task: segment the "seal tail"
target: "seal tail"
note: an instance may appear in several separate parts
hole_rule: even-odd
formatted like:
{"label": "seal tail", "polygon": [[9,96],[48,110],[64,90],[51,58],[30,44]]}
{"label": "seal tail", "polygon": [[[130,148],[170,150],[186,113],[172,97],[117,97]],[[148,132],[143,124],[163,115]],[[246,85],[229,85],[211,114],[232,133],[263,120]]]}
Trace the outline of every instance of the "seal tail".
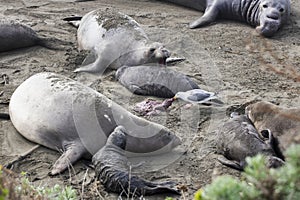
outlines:
{"label": "seal tail", "polygon": [[64,21],[66,21],[71,25],[77,28],[79,27],[80,23],[80,22],[82,18],[81,16],[70,16],[72,17],[68,17],[61,19]]}
{"label": "seal tail", "polygon": [[169,181],[169,182],[156,183],[152,182],[144,181],[145,187],[142,188],[144,195],[152,195],[162,193],[171,193],[180,195],[181,194],[179,189],[177,188],[176,187],[177,184],[174,182]]}
{"label": "seal tail", "polygon": [[10,120],[10,115],[6,113],[0,113],[0,119],[9,120]]}

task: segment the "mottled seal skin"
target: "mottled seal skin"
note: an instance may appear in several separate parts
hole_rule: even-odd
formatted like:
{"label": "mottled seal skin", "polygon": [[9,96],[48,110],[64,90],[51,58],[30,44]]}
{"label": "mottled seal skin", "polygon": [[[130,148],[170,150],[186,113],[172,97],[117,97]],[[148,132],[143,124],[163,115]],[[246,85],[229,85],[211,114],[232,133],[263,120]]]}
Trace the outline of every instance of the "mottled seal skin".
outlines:
{"label": "mottled seal skin", "polygon": [[[99,9],[90,12],[83,16],[79,24],[77,35],[79,50],[89,50],[91,53],[83,64],[84,66],[75,70],[75,72],[103,73],[107,68],[116,69],[124,65],[132,66],[141,65],[147,63],[157,63],[161,65],[166,65],[166,59],[170,56],[170,52],[165,48],[163,44],[156,42],[151,42],[139,24],[132,18],[124,14],[115,11],[111,9]],[[65,18],[65,20],[70,21],[72,17],[70,18]]]}
{"label": "mottled seal skin", "polygon": [[34,30],[33,30],[29,27],[25,25],[13,22],[0,22],[0,52],[3,52],[22,48],[34,46],[38,45],[51,49],[56,49],[54,44],[51,44],[51,42],[54,42],[54,39],[40,38]]}
{"label": "mottled seal skin", "polygon": [[25,81],[16,89],[11,98],[9,106],[9,112],[11,120],[13,124],[20,134],[29,140],[55,150],[63,151],[64,152],[54,165],[51,173],[56,174],[61,172],[68,167],[68,163],[73,163],[82,157],[91,158],[99,149],[105,145],[108,135],[119,125],[124,126],[128,132],[127,143],[126,150],[132,154],[137,155],[159,154],[171,151],[173,148],[181,143],[180,139],[164,126],[151,122],[136,116],[98,92],[80,83],[66,77],[52,73],[39,73],[29,78]]}
{"label": "mottled seal skin", "polygon": [[179,72],[172,70],[168,68],[164,68],[155,66],[136,66],[134,67],[124,66],[116,71],[116,76],[117,80],[125,87],[130,91],[135,94],[142,95],[146,95],[166,98],[170,98],[174,97],[176,93],[182,91],[186,91],[199,88],[197,84],[187,76]]}
{"label": "mottled seal skin", "polygon": [[288,20],[290,16],[290,0],[165,0],[173,3],[196,9],[205,13],[200,18],[190,23],[190,28],[196,28],[205,26],[214,22],[218,19],[231,19],[236,20],[243,21],[255,27],[258,32],[262,35],[269,37],[274,35]]}
{"label": "mottled seal skin", "polygon": [[287,108],[275,105],[268,102],[262,101],[250,105],[246,107],[246,113],[258,131],[265,129],[270,129],[276,138],[278,138],[279,146],[280,150],[284,153],[284,152],[291,144],[295,143],[300,144],[300,108]]}
{"label": "mottled seal skin", "polygon": [[142,179],[137,176],[131,174],[130,164],[125,154],[126,145],[126,136],[127,136],[125,128],[121,126],[117,126],[114,131],[108,138],[106,145],[94,155],[92,160],[95,167],[96,176],[105,187],[108,192],[114,192],[120,194],[131,196],[151,195],[159,193],[171,193],[180,194],[180,191],[176,187],[177,184],[171,181],[167,182],[158,183],[147,181]]}
{"label": "mottled seal skin", "polygon": [[223,164],[238,170],[243,170],[246,165],[245,157],[252,157],[258,154],[262,154],[266,156],[269,167],[277,167],[282,165],[285,162],[277,156],[274,150],[273,137],[272,133],[268,130],[264,130],[268,136],[268,140],[261,139],[259,134],[246,115],[238,115],[233,113],[230,119],[221,127],[218,133],[218,142],[217,144],[218,152],[222,154],[225,157],[219,157],[219,161]]}

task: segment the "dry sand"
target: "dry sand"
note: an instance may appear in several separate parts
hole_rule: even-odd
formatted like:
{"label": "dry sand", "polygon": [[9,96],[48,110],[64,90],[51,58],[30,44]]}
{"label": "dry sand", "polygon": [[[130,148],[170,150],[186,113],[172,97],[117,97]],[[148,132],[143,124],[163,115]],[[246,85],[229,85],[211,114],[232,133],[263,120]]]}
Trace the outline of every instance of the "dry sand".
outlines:
{"label": "dry sand", "polygon": [[[1,75],[6,74],[9,78],[9,85],[0,84],[0,112],[7,112],[10,97],[16,87],[30,76],[39,72],[47,71],[59,73],[83,82],[106,95],[131,111],[135,103],[142,101],[146,98],[131,94],[114,80],[113,73],[109,73],[97,80],[93,79],[84,74],[77,75],[72,72],[82,61],[85,56],[77,51],[76,29],[60,19],[73,15],[82,15],[93,9],[111,7],[131,16],[139,22],[152,40],[163,42],[176,55],[184,57],[188,60],[172,68],[188,75],[204,89],[211,91],[217,91],[227,106],[220,108],[206,108],[195,106],[189,109],[182,107],[183,102],[177,102],[171,107],[169,112],[160,116],[148,118],[149,120],[158,121],[172,130],[182,137],[184,142],[183,147],[188,151],[178,159],[172,161],[169,165],[158,170],[146,170],[138,175],[151,180],[174,180],[179,182],[189,190],[177,199],[192,199],[194,191],[211,182],[212,179],[221,174],[232,174],[239,177],[239,172],[223,166],[216,160],[215,147],[216,129],[228,117],[228,113],[235,110],[242,111],[243,106],[251,101],[260,100],[272,101],[287,106],[299,106],[300,98],[300,83],[293,80],[300,72],[300,4],[298,0],[292,0],[292,14],[290,22],[272,38],[263,38],[256,35],[253,28],[245,24],[229,21],[220,21],[213,25],[201,29],[191,30],[187,28],[187,23],[203,14],[186,8],[152,0],[101,0],[76,3],[70,0],[66,1],[60,0],[2,0],[0,10],[2,18],[13,20],[29,25],[43,37],[53,37],[70,42],[71,45],[64,45],[65,50],[54,51],[38,46],[0,54],[0,82],[2,82]],[[12,170],[16,172],[27,171],[30,180],[40,185],[51,185],[57,184],[71,185],[76,188],[83,199],[101,199],[99,194],[106,199],[116,199],[115,195],[106,193],[100,185],[93,179],[94,173],[93,169],[89,167],[89,161],[80,161],[71,169],[60,175],[53,177],[48,176],[48,172],[60,153],[41,147],[21,161],[14,164]],[[0,135],[1,141],[0,164],[6,164],[35,145],[20,136],[14,128],[10,121],[0,121]],[[164,199],[165,195],[150,197],[146,199]],[[284,76],[274,72],[279,69],[285,69]],[[85,176],[84,188],[82,193],[82,181]],[[146,168],[151,165],[150,161],[145,163]],[[159,159],[153,162],[159,165]],[[291,69],[297,70],[296,74]]]}

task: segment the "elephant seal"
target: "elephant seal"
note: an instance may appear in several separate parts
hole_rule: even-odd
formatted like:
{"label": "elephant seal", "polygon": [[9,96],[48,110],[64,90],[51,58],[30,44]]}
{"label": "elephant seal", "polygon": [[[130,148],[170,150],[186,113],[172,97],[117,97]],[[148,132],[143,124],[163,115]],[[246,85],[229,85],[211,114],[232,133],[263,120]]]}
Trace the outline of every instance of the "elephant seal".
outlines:
{"label": "elephant seal", "polygon": [[197,84],[187,76],[179,72],[172,70],[168,68],[164,68],[155,66],[136,66],[132,67],[128,66],[124,66],[117,70],[116,75],[116,79],[124,86],[130,91],[135,94],[142,95],[146,95],[167,98],[172,98],[178,92],[182,91],[186,91],[199,88]]}
{"label": "elephant seal", "polygon": [[291,144],[295,143],[300,144],[300,108],[287,108],[275,105],[268,102],[262,101],[246,106],[246,113],[251,121],[252,121],[254,125],[259,131],[265,129],[270,129],[276,138],[278,138],[279,146],[280,150],[284,153],[284,152]]}
{"label": "elephant seal", "polygon": [[17,49],[39,45],[45,47],[49,49],[58,49],[55,44],[58,40],[53,38],[42,38],[38,36],[36,32],[29,27],[25,25],[13,22],[7,22],[1,21],[0,24],[0,52],[3,52]]}
{"label": "elephant seal", "polygon": [[290,4],[290,0],[166,0],[170,2],[195,9],[205,13],[204,15],[198,19],[190,23],[190,28],[196,28],[205,26],[210,24],[215,21],[219,18],[224,19],[230,19],[242,21],[246,22],[252,26],[256,27],[257,32],[265,36],[269,37],[274,35],[288,20],[290,16],[291,7]]}
{"label": "elephant seal", "polygon": [[157,183],[144,180],[135,175],[131,175],[130,164],[125,154],[125,151],[127,143],[127,134],[125,128],[119,125],[108,138],[106,145],[93,156],[92,160],[95,167],[96,176],[105,187],[108,192],[112,192],[120,194],[124,194],[127,193],[127,196],[138,196],[151,195],[159,193],[171,193],[180,194],[180,191],[176,187],[177,184],[171,181],[167,182]]}
{"label": "elephant seal", "polygon": [[[84,66],[76,69],[75,72],[85,72],[102,74],[107,68],[116,69],[124,65],[132,66],[141,65],[147,63],[157,63],[161,65],[166,65],[166,59],[170,56],[170,52],[160,43],[156,42],[150,42],[144,31],[134,19],[126,15],[107,8],[106,10],[98,9],[88,13],[82,17],[78,27],[77,36],[79,50],[87,50],[91,52],[83,63]],[[64,20],[69,21],[81,19],[77,17],[64,18]]]}
{"label": "elephant seal", "polygon": [[264,140],[259,137],[259,134],[246,115],[239,115],[233,112],[230,119],[222,126],[218,132],[217,147],[219,153],[223,155],[217,159],[223,164],[238,170],[243,170],[246,165],[245,157],[252,157],[258,154],[262,154],[266,156],[267,162],[268,167],[280,167],[285,162],[277,156],[274,150],[274,144],[273,142],[274,138],[270,130],[263,130],[268,136],[268,140]]}
{"label": "elephant seal", "polygon": [[122,125],[128,130],[128,134],[126,150],[130,153],[141,156],[141,154],[150,155],[168,152],[181,143],[181,140],[169,130],[163,126],[146,120],[136,116],[126,110],[103,95],[92,89],[80,83],[66,77],[52,73],[40,73],[30,77],[21,84],[14,92],[11,98],[9,106],[9,112],[12,123],[21,135],[31,141],[52,149],[64,152],[54,165],[51,174],[55,175],[61,172],[67,168],[69,163],[73,163],[82,157],[89,158],[97,152],[100,148],[104,146],[108,136],[118,125]]}

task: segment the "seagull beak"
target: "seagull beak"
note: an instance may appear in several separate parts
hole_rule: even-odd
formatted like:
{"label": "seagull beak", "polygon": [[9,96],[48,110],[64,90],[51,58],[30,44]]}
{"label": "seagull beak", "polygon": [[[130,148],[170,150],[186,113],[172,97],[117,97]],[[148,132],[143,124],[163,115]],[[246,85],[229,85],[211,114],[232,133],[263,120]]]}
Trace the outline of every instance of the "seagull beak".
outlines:
{"label": "seagull beak", "polygon": [[178,97],[176,95],[172,98],[174,101],[178,99]]}

